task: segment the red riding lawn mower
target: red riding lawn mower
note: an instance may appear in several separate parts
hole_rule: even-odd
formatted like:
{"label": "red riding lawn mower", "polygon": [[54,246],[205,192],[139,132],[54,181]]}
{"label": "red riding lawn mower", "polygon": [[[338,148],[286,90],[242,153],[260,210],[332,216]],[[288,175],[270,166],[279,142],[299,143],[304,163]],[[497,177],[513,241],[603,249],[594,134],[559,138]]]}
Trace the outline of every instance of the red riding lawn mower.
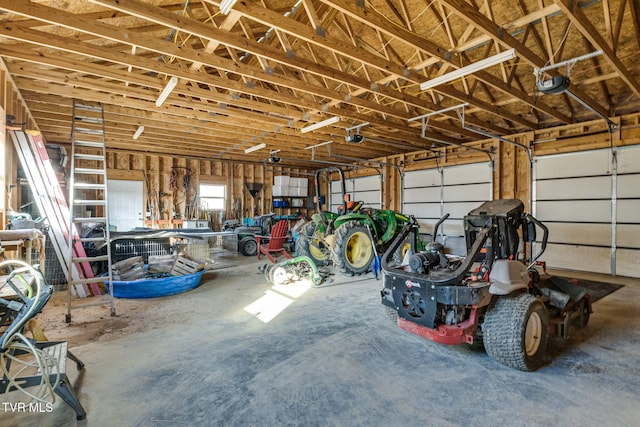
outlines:
{"label": "red riding lawn mower", "polygon": [[[416,252],[419,235],[419,226],[413,217],[383,255],[382,263],[383,277],[382,301],[389,317],[397,322],[401,328],[433,341],[445,344],[483,344],[487,353],[501,364],[524,371],[535,370],[543,364],[549,334],[567,338],[572,327],[585,327],[592,312],[590,298],[585,289],[561,279],[538,273],[534,266],[546,248],[548,229],[531,215],[525,214],[523,202],[513,199],[486,202],[465,216],[464,223],[467,252],[466,257],[456,258],[445,255],[443,246],[435,241],[427,245],[426,251]],[[407,238],[411,241],[413,252],[408,266],[393,263],[393,255]],[[528,260],[526,254],[519,260],[519,252],[526,244],[520,245],[520,238],[531,246],[536,242],[536,227],[543,231],[539,252]]]}

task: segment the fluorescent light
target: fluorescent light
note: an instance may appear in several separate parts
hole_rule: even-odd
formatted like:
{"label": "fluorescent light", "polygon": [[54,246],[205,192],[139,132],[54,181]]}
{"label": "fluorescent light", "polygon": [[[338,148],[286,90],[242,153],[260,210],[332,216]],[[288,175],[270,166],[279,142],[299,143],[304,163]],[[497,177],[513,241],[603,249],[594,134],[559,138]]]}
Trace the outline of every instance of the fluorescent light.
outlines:
{"label": "fluorescent light", "polygon": [[221,0],[219,8],[221,13],[225,15],[227,15],[235,5],[237,2],[237,0]]}
{"label": "fluorescent light", "polygon": [[266,143],[260,143],[260,144],[247,148],[243,151],[246,153],[250,153],[261,149],[266,147]]}
{"label": "fluorescent light", "polygon": [[330,118],[329,118],[320,122],[304,127],[299,131],[302,133],[306,133],[338,122],[340,121],[340,117],[339,116],[335,116]]}
{"label": "fluorescent light", "polygon": [[176,76],[172,76],[167,83],[165,87],[160,94],[157,99],[155,103],[156,107],[160,107],[166,100],[169,95],[173,90],[176,86],[178,82],[178,78]]}
{"label": "fluorescent light", "polygon": [[143,132],[145,128],[144,126],[140,125],[134,133],[132,138],[135,140],[137,140]]}
{"label": "fluorescent light", "polygon": [[422,90],[426,90],[468,75],[489,67],[506,61],[512,59],[516,56],[514,48],[471,64],[425,82],[421,83],[420,88]]}

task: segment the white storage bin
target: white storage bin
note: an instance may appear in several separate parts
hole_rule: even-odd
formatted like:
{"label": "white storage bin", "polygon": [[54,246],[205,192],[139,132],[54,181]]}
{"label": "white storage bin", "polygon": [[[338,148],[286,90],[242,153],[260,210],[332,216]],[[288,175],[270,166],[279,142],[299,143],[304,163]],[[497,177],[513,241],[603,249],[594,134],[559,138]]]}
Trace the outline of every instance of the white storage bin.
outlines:
{"label": "white storage bin", "polygon": [[291,177],[290,176],[289,182],[289,186],[292,187],[298,187],[299,185],[299,178]]}
{"label": "white storage bin", "polygon": [[308,178],[304,177],[300,177],[302,178],[298,178],[298,187],[303,188],[308,188]]}
{"label": "white storage bin", "polygon": [[289,186],[290,184],[290,177],[288,176],[274,176],[274,186]]}
{"label": "white storage bin", "polygon": [[289,186],[278,185],[274,185],[272,191],[272,196],[275,197],[288,196],[289,194]]}

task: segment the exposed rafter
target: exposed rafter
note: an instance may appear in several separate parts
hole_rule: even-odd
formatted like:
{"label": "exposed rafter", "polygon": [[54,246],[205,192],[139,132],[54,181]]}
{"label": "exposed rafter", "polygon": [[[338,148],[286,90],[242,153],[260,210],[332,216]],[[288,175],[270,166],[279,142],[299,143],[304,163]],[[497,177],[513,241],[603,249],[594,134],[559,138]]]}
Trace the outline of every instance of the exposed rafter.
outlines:
{"label": "exposed rafter", "polygon": [[[108,145],[119,149],[132,145],[130,134],[143,124],[146,130],[137,141],[139,150],[262,162],[263,151],[244,153],[245,146],[263,143],[301,165],[309,158],[303,147],[333,139],[332,152],[317,153],[319,161],[330,161],[330,155],[348,156],[356,147],[344,142],[346,129],[367,121],[365,144],[357,146],[376,158],[431,147],[422,137],[419,125],[406,119],[466,102],[465,123],[488,134],[508,136],[546,127],[591,119],[593,111],[604,116],[629,112],[639,104],[637,53],[640,49],[639,0],[608,0],[600,2],[521,0],[512,3],[494,0],[363,0],[270,0],[237,2],[227,15],[220,13],[218,0],[66,0],[0,0],[0,54],[48,141],[68,141],[72,97],[105,104]],[[602,49],[605,55],[580,63],[571,72],[571,91],[594,110],[590,112],[566,96],[540,96],[532,70],[595,50]],[[481,136],[462,127],[452,110],[431,119],[426,137],[452,145],[476,142]],[[420,83],[514,47],[518,57],[421,92]],[[154,100],[172,75],[180,82],[162,106],[156,108]],[[301,135],[300,128],[339,115],[340,122]]]}

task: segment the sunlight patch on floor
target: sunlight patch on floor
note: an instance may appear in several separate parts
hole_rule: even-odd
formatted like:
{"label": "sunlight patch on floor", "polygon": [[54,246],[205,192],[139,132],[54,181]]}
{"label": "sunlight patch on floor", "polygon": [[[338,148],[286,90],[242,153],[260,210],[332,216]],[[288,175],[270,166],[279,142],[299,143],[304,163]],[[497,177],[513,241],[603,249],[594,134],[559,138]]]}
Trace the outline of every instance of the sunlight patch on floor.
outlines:
{"label": "sunlight patch on floor", "polygon": [[265,323],[267,323],[273,319],[298,298],[304,294],[307,290],[311,288],[311,283],[309,279],[304,279],[284,285],[273,285],[271,290],[267,290],[263,296],[243,309]]}

